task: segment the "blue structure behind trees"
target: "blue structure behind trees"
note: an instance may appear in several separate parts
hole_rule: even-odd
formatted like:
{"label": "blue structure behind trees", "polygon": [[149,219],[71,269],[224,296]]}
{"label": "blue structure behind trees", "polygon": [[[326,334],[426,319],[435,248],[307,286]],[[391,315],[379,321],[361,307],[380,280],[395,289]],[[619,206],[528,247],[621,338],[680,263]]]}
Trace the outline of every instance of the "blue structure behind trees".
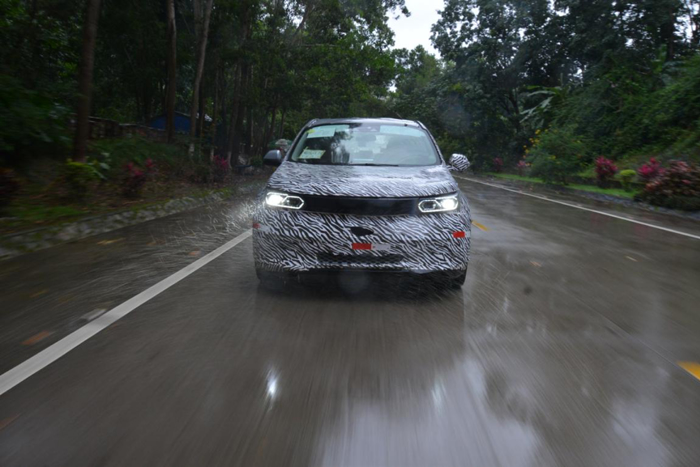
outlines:
{"label": "blue structure behind trees", "polygon": [[[174,128],[176,133],[189,134],[190,128],[190,116],[186,114],[178,112],[175,112],[174,119]],[[165,130],[166,120],[166,115],[161,115],[154,118],[149,122],[149,127],[157,129]]]}

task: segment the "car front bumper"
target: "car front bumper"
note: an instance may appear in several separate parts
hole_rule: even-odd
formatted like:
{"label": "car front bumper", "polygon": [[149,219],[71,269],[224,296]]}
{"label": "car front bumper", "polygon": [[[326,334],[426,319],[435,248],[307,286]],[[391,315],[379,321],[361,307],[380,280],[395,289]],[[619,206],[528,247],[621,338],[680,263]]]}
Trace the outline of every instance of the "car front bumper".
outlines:
{"label": "car front bumper", "polygon": [[[470,238],[470,221],[468,210],[462,209],[453,213],[389,216],[368,216],[321,213],[269,208],[261,208],[255,216],[253,235],[255,264],[257,269],[263,271],[297,273],[305,272],[360,271],[400,272],[423,274],[435,272],[453,272],[466,270],[469,258]],[[374,233],[359,237],[350,231],[355,227],[367,229]],[[371,250],[354,250],[353,245],[357,248],[365,248],[371,243]]]}

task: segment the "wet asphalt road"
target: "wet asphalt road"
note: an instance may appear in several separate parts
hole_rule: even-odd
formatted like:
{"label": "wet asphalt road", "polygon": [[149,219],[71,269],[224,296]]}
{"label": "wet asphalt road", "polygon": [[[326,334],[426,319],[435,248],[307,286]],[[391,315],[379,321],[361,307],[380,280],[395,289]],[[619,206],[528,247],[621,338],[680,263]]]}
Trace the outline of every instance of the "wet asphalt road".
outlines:
{"label": "wet asphalt road", "polygon": [[[690,238],[468,182],[462,182],[473,212],[473,252],[467,282],[459,292],[437,292],[413,283],[394,284],[379,280],[313,284],[272,294],[259,287],[254,272],[249,238],[0,397],[0,466],[308,466],[580,466],[700,466],[700,382],[678,365],[680,361],[700,361],[700,240]],[[0,313],[0,371],[4,372],[83,325],[86,312],[113,307],[247,229],[248,203],[242,199],[227,206],[178,215],[0,263],[3,309]],[[652,222],[698,234],[694,224],[656,216],[635,214]]]}

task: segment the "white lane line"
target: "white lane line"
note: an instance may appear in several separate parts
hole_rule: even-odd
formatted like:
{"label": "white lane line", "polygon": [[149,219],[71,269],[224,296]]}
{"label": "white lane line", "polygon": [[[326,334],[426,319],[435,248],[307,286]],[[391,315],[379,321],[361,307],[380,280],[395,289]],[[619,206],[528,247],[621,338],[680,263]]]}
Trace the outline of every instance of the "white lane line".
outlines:
{"label": "white lane line", "polygon": [[0,396],[61,357],[126,315],[201,268],[251,236],[252,230],[248,230],[235,238],[208,254],[104,314],[12,369],[0,376]]}
{"label": "white lane line", "polygon": [[700,236],[672,229],[652,224],[621,216],[580,206],[578,205],[548,198],[543,196],[536,195],[513,189],[464,177],[456,176],[456,178],[467,181],[481,184],[497,188],[519,194],[562,205],[618,219],[623,220],[648,227],[676,234],[699,240],[700,240]]}

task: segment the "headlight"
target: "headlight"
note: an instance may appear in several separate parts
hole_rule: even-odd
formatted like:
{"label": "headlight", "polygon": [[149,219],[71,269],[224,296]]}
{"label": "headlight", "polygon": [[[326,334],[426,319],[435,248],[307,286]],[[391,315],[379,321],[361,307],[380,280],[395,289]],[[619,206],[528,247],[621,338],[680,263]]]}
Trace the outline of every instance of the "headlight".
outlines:
{"label": "headlight", "polygon": [[297,210],[302,208],[304,204],[304,201],[301,197],[277,192],[267,192],[265,199],[265,205],[273,207],[291,209]]}
{"label": "headlight", "polygon": [[418,206],[420,213],[434,213],[454,211],[459,207],[459,199],[457,194],[453,194],[451,195],[423,200],[419,202]]}

